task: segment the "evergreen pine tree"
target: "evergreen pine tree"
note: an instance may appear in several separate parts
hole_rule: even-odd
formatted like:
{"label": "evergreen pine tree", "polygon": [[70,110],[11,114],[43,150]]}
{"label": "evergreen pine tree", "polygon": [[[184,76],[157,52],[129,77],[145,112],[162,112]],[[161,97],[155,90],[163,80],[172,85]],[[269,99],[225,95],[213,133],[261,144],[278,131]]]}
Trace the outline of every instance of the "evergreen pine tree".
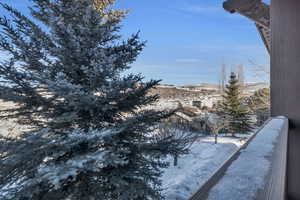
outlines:
{"label": "evergreen pine tree", "polygon": [[156,101],[159,97],[148,95],[149,90],[159,83],[159,81],[142,82],[143,76],[131,74],[124,75],[124,71],[128,69],[142,50],[145,44],[139,40],[138,33],[126,40],[121,42],[119,22],[116,18],[107,17],[111,10],[107,9],[95,9],[94,0],[32,0],[31,14],[30,18],[9,6],[1,3],[2,8],[10,13],[10,17],[0,16],[0,49],[8,55],[7,59],[0,62],[0,99],[17,103],[16,107],[0,112],[2,118],[15,118],[20,123],[30,126],[31,130],[17,138],[0,138],[0,199],[46,200],[50,199],[87,200],[101,199],[106,200],[134,200],[161,199],[160,184],[161,168],[168,166],[162,159],[169,154],[178,155],[185,152],[179,141],[172,137],[158,139],[153,136],[153,129],[159,121],[171,113],[140,109],[144,106]]}
{"label": "evergreen pine tree", "polygon": [[249,111],[245,105],[243,104],[243,100],[240,93],[240,88],[239,81],[236,76],[236,74],[232,72],[230,78],[229,83],[226,87],[226,89],[224,97],[224,101],[221,105],[221,113],[225,116],[226,120],[228,120],[227,130],[233,135],[237,133],[248,133],[253,129],[251,120],[251,116]]}

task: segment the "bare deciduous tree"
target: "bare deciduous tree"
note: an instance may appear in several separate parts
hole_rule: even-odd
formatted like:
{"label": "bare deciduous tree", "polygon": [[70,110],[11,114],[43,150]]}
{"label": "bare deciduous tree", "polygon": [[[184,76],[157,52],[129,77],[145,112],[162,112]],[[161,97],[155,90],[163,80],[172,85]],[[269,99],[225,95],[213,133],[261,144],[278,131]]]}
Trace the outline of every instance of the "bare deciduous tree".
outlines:
{"label": "bare deciduous tree", "polygon": [[253,68],[252,69],[254,73],[254,77],[257,78],[258,78],[264,81],[269,82],[270,76],[270,66],[260,65],[255,62],[254,61],[249,59],[249,63],[251,64]]}
{"label": "bare deciduous tree", "polygon": [[244,68],[245,67],[241,64],[237,66],[236,71],[237,76],[239,83],[239,84],[241,87],[242,88],[244,87],[245,81]]}
{"label": "bare deciduous tree", "polygon": [[220,94],[220,95],[224,95],[225,88],[226,84],[226,70],[227,72],[226,67],[227,66],[223,63],[221,68],[219,80]]}
{"label": "bare deciduous tree", "polygon": [[[198,135],[188,130],[187,126],[183,123],[175,123],[177,124],[172,123],[164,122],[166,123],[161,123],[158,127],[157,132],[155,136],[158,141],[162,140],[171,139],[174,141],[178,141],[177,142],[178,147],[184,151],[188,151],[194,142],[198,139]],[[173,155],[174,159],[174,163],[173,161],[174,166],[177,166],[178,162],[179,155],[176,151]]]}
{"label": "bare deciduous tree", "polygon": [[218,142],[218,135],[220,131],[228,126],[228,120],[227,120],[225,115],[209,114],[211,115],[206,116],[204,120],[205,120],[206,125],[208,126],[215,138],[215,144],[219,143]]}

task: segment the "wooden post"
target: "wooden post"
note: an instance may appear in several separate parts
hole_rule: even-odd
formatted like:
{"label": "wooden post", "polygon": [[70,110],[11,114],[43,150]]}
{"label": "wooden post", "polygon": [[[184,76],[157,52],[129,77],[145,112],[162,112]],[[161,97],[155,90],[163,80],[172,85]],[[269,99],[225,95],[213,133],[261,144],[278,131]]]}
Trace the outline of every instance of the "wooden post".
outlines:
{"label": "wooden post", "polygon": [[300,200],[300,0],[272,0],[271,7],[271,36],[272,40],[271,55],[271,110],[272,116],[276,116],[283,115],[288,117],[290,121],[288,148],[287,185],[287,195],[289,200]]}

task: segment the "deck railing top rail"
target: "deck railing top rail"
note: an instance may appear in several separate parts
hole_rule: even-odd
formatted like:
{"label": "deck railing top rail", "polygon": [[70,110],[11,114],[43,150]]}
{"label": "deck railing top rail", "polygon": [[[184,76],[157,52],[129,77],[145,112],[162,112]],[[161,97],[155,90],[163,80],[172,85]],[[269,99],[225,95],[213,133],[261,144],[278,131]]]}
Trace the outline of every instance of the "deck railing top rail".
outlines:
{"label": "deck railing top rail", "polygon": [[209,188],[202,189],[198,190],[204,193],[192,197],[193,200],[200,200],[204,199],[213,200],[263,200],[284,200],[286,195],[286,175],[287,153],[288,129],[288,119],[284,117],[276,117],[270,119],[257,133],[249,143],[239,150],[236,155],[221,167],[212,178],[213,180],[208,181]]}

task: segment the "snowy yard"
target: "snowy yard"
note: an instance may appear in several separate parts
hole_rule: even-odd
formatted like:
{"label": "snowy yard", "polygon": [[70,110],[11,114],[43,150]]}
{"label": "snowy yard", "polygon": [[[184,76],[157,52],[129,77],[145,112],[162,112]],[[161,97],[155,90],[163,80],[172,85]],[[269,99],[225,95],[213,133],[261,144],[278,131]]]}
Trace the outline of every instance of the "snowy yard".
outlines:
{"label": "snowy yard", "polygon": [[[185,200],[192,196],[213,174],[231,155],[237,151],[239,147],[245,143],[245,140],[241,139],[241,137],[247,137],[247,135],[236,135],[240,138],[227,137],[221,133],[218,139],[218,144],[214,144],[214,136],[203,136],[198,141],[193,144],[190,150],[190,154],[183,156],[178,159],[178,166],[173,166],[173,157],[167,158],[171,165],[165,171],[162,177],[163,189],[163,193],[167,200]],[[25,129],[10,121],[0,121],[0,135],[11,133],[14,135]]]}
{"label": "snowy yard", "polygon": [[224,137],[219,137],[219,144],[214,144],[214,137],[205,137],[197,142],[195,142],[191,148],[190,154],[180,157],[178,161],[178,166],[173,166],[173,158],[168,158],[171,164],[169,168],[165,170],[162,178],[163,184],[163,193],[166,197],[167,200],[186,200],[196,192],[211,176],[231,155],[237,151],[240,146],[244,144],[245,140],[241,140],[240,138]]}

